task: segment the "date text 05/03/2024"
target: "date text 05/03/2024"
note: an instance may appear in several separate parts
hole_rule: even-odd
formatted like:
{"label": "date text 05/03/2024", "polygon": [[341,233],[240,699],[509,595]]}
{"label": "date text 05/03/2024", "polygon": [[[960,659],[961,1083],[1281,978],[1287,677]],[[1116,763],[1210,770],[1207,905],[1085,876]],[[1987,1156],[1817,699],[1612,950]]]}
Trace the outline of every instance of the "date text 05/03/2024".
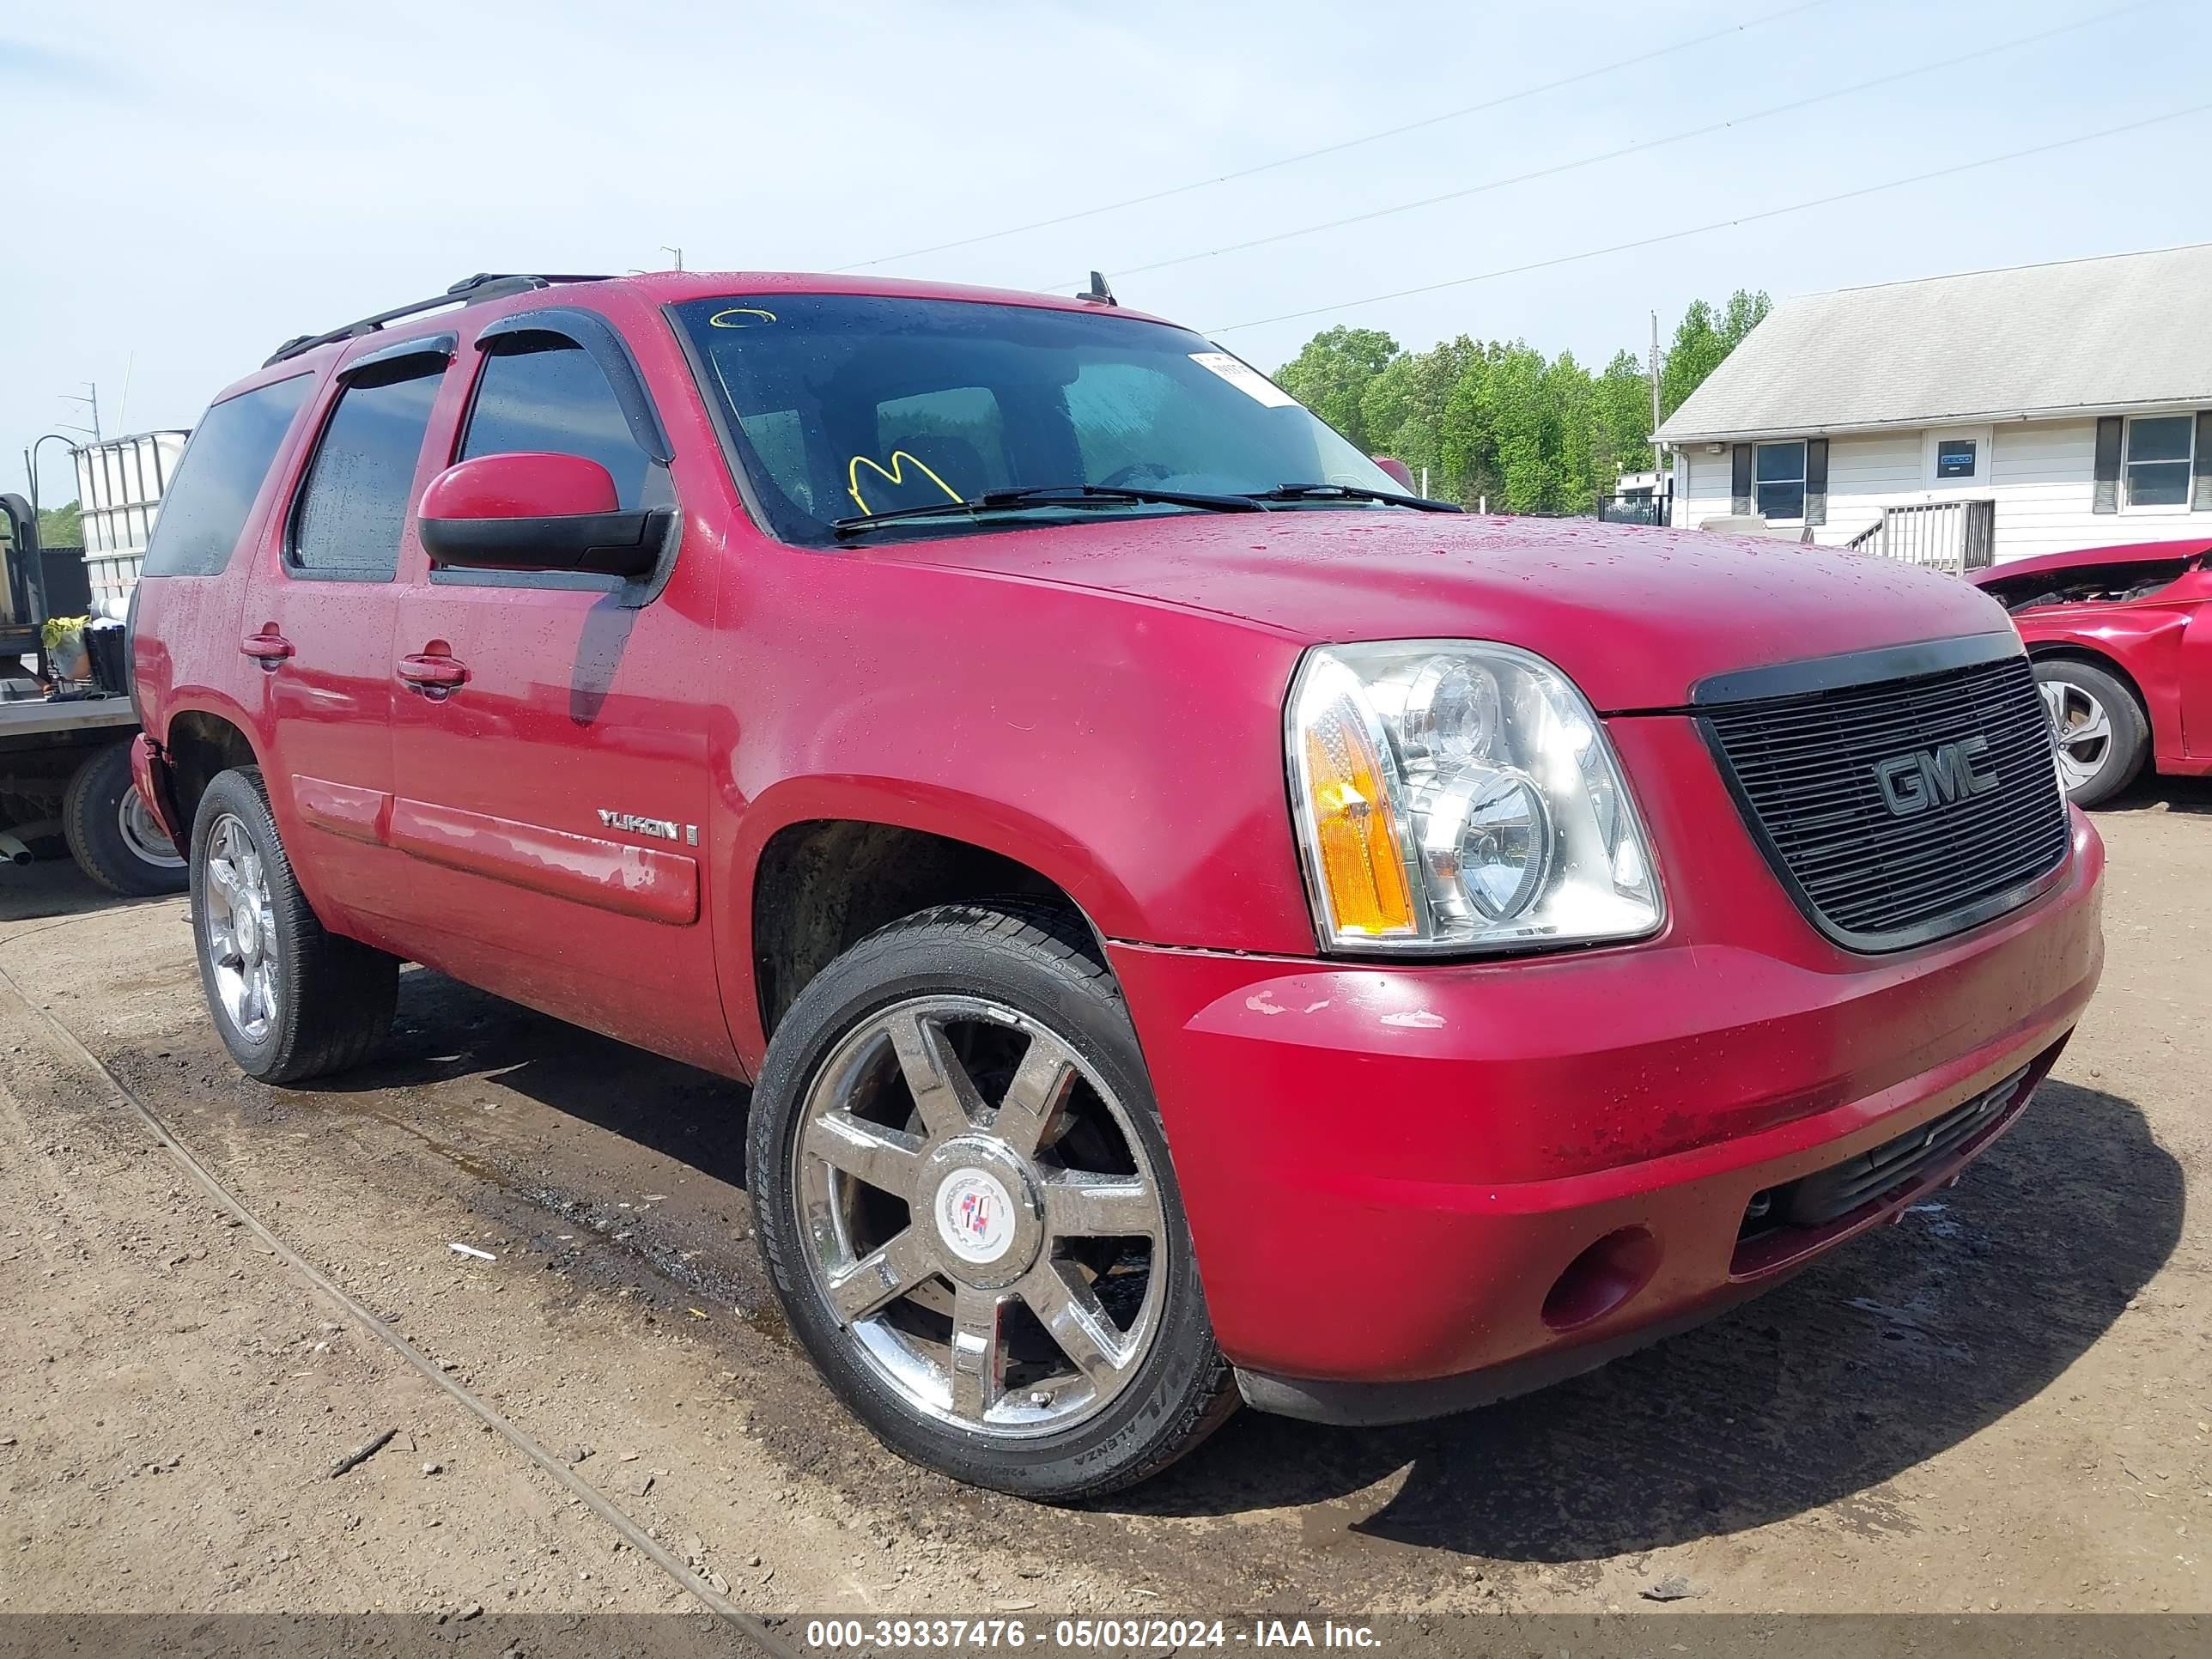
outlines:
{"label": "date text 05/03/2024", "polygon": [[1212,1648],[1370,1650],[1382,1645],[1377,1634],[1367,1625],[1298,1619],[1255,1619],[1246,1622],[1190,1618],[1061,1619],[1048,1623],[1001,1616],[974,1619],[878,1620],[811,1620],[804,1629],[807,1646],[830,1650],[863,1649],[903,1650],[1040,1647],[1057,1650],[1192,1650]]}

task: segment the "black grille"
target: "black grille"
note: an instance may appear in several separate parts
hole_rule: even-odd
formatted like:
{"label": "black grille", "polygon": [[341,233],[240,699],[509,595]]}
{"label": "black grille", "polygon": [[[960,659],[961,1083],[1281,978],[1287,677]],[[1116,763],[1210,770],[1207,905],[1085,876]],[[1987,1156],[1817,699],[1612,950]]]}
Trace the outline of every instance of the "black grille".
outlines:
{"label": "black grille", "polygon": [[1755,1232],[1761,1222],[1804,1228],[1820,1227],[1905,1186],[2001,1117],[2018,1099],[2028,1075],[2025,1067],[1991,1088],[1899,1137],[1837,1165],[1755,1196],[1744,1230]]}
{"label": "black grille", "polygon": [[[2028,659],[2019,654],[1930,674],[1733,703],[1701,712],[1739,801],[1801,908],[1835,940],[1857,950],[1897,949],[1966,928],[2023,902],[2064,859],[2070,835],[2045,714]],[[1977,781],[1995,778],[1970,793],[1954,787],[1969,763]],[[1914,776],[1914,756],[1929,756],[1933,775]],[[1920,801],[1919,810],[1899,813],[1892,797]],[[1877,768],[1896,762],[1889,795]],[[1984,742],[1967,757],[1946,746]]]}

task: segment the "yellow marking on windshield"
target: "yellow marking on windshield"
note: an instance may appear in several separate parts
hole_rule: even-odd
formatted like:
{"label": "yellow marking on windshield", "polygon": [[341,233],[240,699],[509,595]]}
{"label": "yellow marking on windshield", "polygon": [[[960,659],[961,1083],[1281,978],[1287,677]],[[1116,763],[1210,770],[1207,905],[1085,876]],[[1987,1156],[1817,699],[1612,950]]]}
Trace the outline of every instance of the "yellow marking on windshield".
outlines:
{"label": "yellow marking on windshield", "polygon": [[753,322],[743,320],[724,320],[729,319],[756,319],[772,323],[778,320],[775,313],[763,308],[747,307],[729,307],[710,316],[708,321],[711,327],[740,329],[756,325]]}
{"label": "yellow marking on windshield", "polygon": [[866,466],[894,487],[905,483],[903,463],[910,463],[956,503],[966,499],[933,471],[908,452],[896,449],[890,455],[889,469],[866,456],[854,455],[848,466],[848,492],[864,514],[872,511],[860,492],[859,481],[860,468]]}

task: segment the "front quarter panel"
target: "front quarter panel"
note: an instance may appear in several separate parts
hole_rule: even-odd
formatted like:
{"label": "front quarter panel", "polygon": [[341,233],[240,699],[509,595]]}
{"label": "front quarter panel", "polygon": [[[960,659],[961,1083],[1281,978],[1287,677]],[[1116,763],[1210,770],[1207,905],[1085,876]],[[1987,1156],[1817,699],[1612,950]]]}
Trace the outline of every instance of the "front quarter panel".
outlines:
{"label": "front quarter panel", "polygon": [[732,726],[716,776],[730,838],[715,861],[731,875],[720,921],[726,1000],[748,1065],[762,1053],[750,938],[753,874],[767,842],[787,825],[824,817],[878,821],[964,840],[1028,865],[1068,892],[1102,934],[1158,945],[1310,954],[1315,942],[1289,824],[1280,735],[1281,705],[1299,648],[1266,629],[1118,595],[866,555],[806,552],[742,536],[734,549],[724,642]]}
{"label": "front quarter panel", "polygon": [[2154,762],[2162,768],[2182,761],[2185,754],[2183,714],[2185,636],[2197,605],[2140,603],[2132,605],[2081,604],[2055,605],[2015,614],[2014,619],[2033,656],[2081,654],[2117,664],[2142,691],[2152,732]]}

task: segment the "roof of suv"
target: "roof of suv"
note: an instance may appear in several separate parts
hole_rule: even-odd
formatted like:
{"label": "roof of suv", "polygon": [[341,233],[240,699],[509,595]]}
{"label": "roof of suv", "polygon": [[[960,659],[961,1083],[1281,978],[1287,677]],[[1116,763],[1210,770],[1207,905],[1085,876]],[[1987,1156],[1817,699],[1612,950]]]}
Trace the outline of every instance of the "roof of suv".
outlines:
{"label": "roof of suv", "polygon": [[616,279],[633,285],[659,304],[738,293],[785,292],[854,294],[901,297],[943,299],[976,303],[1012,304],[1070,311],[1109,310],[1150,322],[1166,320],[1121,306],[1105,307],[1093,301],[1038,292],[860,275],[744,271],[673,271],[647,273]]}
{"label": "roof of suv", "polygon": [[[1097,301],[1025,291],[866,276],[782,272],[714,272],[670,271],[638,273],[623,276],[479,274],[453,284],[447,291],[322,331],[295,337],[280,346],[263,368],[308,356],[316,352],[384,331],[387,327],[460,307],[533,293],[568,296],[614,287],[635,290],[656,305],[737,294],[791,293],[843,294],[935,299],[1073,311],[1103,309]],[[1114,305],[1110,308],[1122,315],[1155,323],[1163,319]]]}

